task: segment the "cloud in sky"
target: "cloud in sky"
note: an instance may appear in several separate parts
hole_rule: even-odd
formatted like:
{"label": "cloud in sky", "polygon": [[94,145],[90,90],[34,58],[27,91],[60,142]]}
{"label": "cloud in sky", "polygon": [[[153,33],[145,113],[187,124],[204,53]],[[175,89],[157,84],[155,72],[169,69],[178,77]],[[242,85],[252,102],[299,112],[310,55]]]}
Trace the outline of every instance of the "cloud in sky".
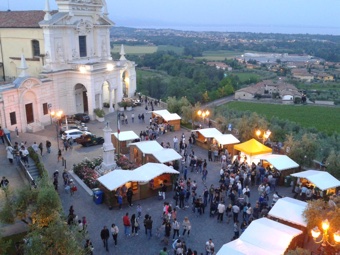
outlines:
{"label": "cloud in sky", "polygon": [[[321,32],[323,27],[331,28],[340,35],[340,30],[338,14],[340,7],[340,0],[232,0],[173,0],[169,1],[159,0],[106,0],[108,7],[110,18],[119,26],[150,27],[189,27],[189,26],[218,28],[231,26],[258,27],[265,27],[274,29],[279,26],[283,27],[300,28],[303,32],[303,28],[318,27]],[[36,0],[32,1],[20,0],[8,0],[10,9],[13,10],[22,10],[43,9],[45,5],[45,0]],[[8,10],[7,0],[2,0],[0,4],[0,10]],[[57,9],[56,1],[50,0],[51,9]]]}

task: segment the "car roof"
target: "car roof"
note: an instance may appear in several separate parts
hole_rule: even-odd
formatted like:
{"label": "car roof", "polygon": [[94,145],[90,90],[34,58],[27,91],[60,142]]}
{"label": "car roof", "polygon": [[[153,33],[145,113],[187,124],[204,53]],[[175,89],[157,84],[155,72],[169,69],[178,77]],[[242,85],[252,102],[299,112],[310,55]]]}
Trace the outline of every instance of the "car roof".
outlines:
{"label": "car roof", "polygon": [[83,132],[78,129],[69,129],[71,130],[66,130],[65,133],[78,132]]}

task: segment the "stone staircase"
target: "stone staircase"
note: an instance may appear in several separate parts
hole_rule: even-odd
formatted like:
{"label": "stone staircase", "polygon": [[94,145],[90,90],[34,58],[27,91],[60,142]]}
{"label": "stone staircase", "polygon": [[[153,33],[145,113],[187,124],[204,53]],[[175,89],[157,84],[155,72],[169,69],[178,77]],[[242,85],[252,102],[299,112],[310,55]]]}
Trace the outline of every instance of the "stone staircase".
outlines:
{"label": "stone staircase", "polygon": [[36,183],[37,181],[40,177],[39,171],[38,170],[33,160],[29,157],[28,156],[29,167],[26,167],[27,170],[35,181]]}

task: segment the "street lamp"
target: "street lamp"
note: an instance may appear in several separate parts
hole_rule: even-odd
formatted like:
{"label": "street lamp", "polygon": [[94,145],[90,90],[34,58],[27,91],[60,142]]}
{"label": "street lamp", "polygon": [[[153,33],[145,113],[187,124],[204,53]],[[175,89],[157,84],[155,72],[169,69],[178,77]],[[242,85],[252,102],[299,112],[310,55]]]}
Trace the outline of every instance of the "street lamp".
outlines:
{"label": "street lamp", "polygon": [[317,238],[321,235],[321,233],[320,229],[316,226],[311,230],[311,233],[315,243],[319,244],[321,242],[323,247],[327,246],[327,244],[333,247],[340,243],[340,232],[339,230],[334,233],[333,234],[334,243],[331,242],[331,240],[329,240],[329,236],[328,231],[330,224],[328,220],[328,219],[322,221],[322,226],[323,234],[320,240],[318,242]]}
{"label": "street lamp", "polygon": [[255,132],[258,138],[261,139],[262,139],[262,143],[264,144],[268,139],[271,134],[271,131],[268,129],[267,131],[263,131],[263,134],[262,131],[258,129],[259,130],[255,130],[257,131]]}
{"label": "street lamp", "polygon": [[210,114],[209,110],[198,110],[197,114],[200,118],[201,116],[203,120],[203,125],[204,123],[204,118],[209,116]]}
{"label": "street lamp", "polygon": [[64,111],[58,110],[60,111],[51,111],[50,116],[51,114],[51,117],[55,120],[56,124],[56,134],[58,147],[58,151],[60,149],[59,142],[59,133],[58,131],[59,123],[58,123],[62,116],[63,112]]}

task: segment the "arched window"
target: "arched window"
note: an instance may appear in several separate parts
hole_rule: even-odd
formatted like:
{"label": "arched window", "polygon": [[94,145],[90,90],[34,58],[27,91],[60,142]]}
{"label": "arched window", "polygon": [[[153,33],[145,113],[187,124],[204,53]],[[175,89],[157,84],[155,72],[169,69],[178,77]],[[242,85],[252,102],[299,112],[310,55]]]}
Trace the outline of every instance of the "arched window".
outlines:
{"label": "arched window", "polygon": [[40,55],[40,48],[39,41],[37,40],[32,40],[32,49],[33,57],[39,57]]}

